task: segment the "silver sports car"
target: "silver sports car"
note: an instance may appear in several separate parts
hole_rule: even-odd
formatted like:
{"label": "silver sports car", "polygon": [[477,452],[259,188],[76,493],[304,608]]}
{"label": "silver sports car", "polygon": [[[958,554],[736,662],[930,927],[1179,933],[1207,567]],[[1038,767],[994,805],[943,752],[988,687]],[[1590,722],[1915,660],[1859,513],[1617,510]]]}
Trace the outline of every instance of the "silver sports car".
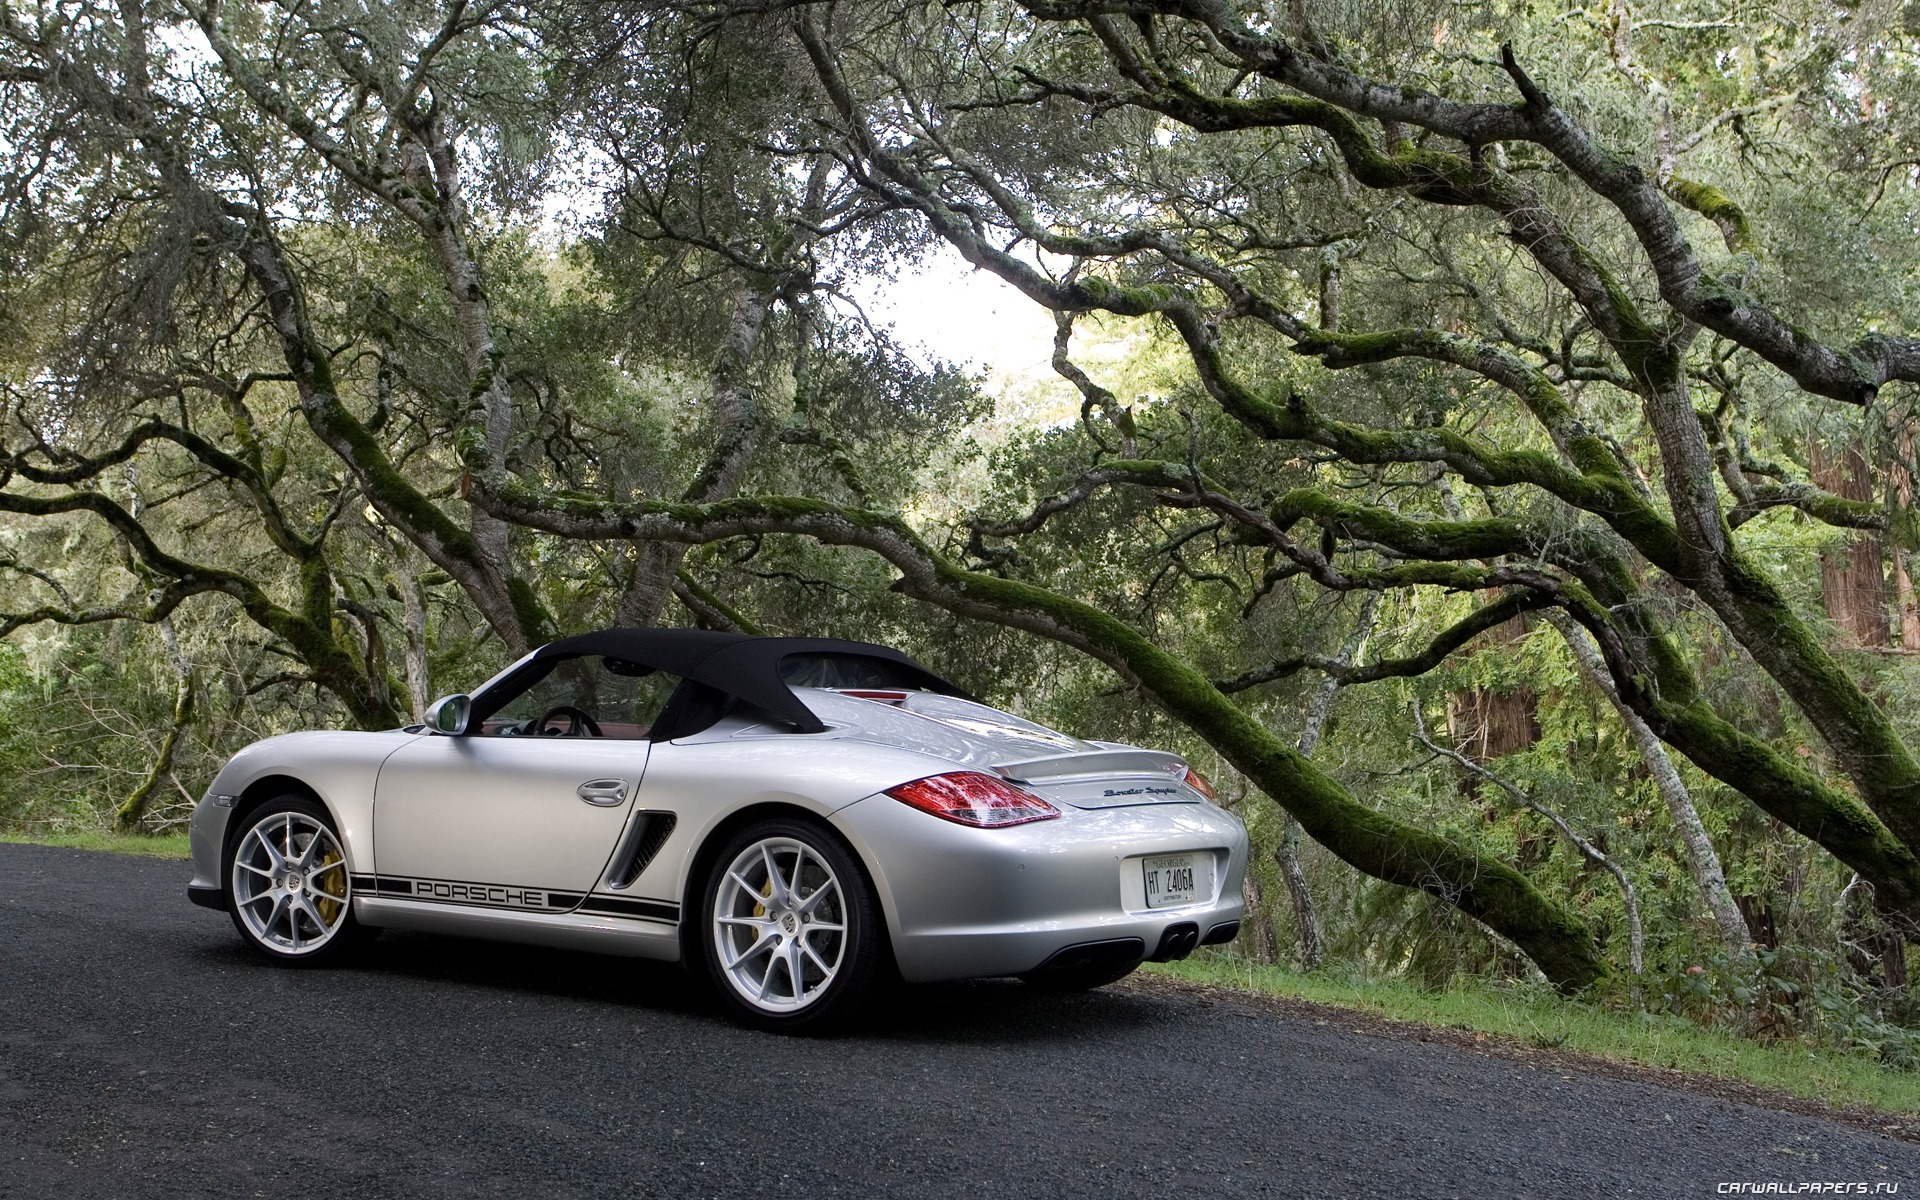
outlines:
{"label": "silver sports car", "polygon": [[194,813],[192,900],[227,912],[247,945],[281,963],[325,962],[387,926],[684,961],[710,978],[733,1014],[763,1028],[800,1029],[843,1020],[886,977],[923,981],[1014,975],[1046,988],[1086,989],[1236,935],[1248,841],[1241,821],[1215,804],[1207,781],[1174,754],[1070,737],[982,704],[896,650],[857,642],[652,629],[616,629],[559,640],[528,655],[473,692],[438,700],[424,725],[386,732],[300,732],[253,743],[229,760]]}

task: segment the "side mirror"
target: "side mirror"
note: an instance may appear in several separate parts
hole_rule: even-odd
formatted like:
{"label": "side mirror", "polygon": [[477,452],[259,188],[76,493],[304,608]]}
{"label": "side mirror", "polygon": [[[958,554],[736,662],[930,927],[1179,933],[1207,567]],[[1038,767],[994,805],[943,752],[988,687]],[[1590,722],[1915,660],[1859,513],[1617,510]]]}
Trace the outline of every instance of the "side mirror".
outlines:
{"label": "side mirror", "polygon": [[472,704],[470,696],[463,694],[454,694],[439,699],[427,710],[425,721],[428,730],[433,733],[455,736],[465,735],[471,714]]}

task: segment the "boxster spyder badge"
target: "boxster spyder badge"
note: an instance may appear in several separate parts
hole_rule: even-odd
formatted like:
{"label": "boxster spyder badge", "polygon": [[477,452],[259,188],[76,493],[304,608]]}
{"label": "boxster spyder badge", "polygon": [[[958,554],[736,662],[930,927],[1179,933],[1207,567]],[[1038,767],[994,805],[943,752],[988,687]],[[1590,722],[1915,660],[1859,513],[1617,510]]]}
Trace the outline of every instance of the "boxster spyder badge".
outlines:
{"label": "boxster spyder badge", "polygon": [[226,764],[192,818],[193,901],[226,911],[248,946],[283,963],[332,960],[383,926],[441,931],[685,962],[708,979],[734,1016],[762,1027],[799,1030],[845,1019],[888,971],[914,982],[1014,974],[1041,987],[1081,990],[1117,980],[1146,959],[1169,959],[1235,936],[1241,915],[1246,832],[1187,763],[1173,754],[1069,737],[977,702],[896,650],[858,642],[653,629],[614,629],[560,640],[530,654],[472,692],[437,701],[423,726],[385,732],[303,732],[249,745]]}

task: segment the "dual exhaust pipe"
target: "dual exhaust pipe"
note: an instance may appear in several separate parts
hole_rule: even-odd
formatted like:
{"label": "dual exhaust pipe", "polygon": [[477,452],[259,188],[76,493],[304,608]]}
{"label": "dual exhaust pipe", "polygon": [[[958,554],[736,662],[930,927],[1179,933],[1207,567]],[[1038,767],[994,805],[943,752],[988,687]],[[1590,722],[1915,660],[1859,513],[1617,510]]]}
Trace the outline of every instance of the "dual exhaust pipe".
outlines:
{"label": "dual exhaust pipe", "polygon": [[1229,921],[1212,926],[1202,938],[1198,925],[1192,922],[1180,922],[1170,926],[1164,931],[1154,952],[1147,961],[1168,962],[1186,958],[1200,945],[1220,945],[1231,941],[1239,934],[1240,921]]}

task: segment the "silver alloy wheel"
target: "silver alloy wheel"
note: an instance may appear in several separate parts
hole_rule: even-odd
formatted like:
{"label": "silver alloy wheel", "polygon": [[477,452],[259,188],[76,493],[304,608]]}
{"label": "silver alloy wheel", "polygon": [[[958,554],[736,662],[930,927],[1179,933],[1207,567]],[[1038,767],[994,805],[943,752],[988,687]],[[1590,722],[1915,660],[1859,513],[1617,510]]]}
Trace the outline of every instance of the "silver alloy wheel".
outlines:
{"label": "silver alloy wheel", "polygon": [[753,843],[739,853],[720,878],[713,910],[712,933],[722,976],[745,1002],[768,1013],[791,1014],[806,1008],[824,995],[840,972],[847,945],[845,901],[839,880],[820,854],[794,837],[774,836]]}
{"label": "silver alloy wheel", "polygon": [[341,929],[349,912],[350,882],[341,846],[332,831],[319,820],[301,811],[273,812],[248,830],[234,852],[231,881],[235,909],[253,938],[262,945],[283,955],[309,955],[328,943]]}

